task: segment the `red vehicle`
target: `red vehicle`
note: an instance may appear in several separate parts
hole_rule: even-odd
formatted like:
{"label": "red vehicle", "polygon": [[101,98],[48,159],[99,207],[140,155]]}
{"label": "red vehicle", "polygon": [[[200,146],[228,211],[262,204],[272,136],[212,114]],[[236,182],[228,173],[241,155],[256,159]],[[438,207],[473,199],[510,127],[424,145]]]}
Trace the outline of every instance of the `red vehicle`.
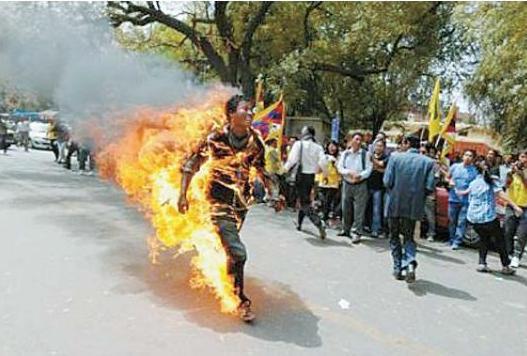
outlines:
{"label": "red vehicle", "polygon": [[[449,220],[448,217],[448,196],[449,194],[447,189],[443,187],[436,187],[436,229],[444,231],[448,235]],[[467,226],[463,243],[469,246],[476,245],[479,241],[479,236],[468,223]],[[505,204],[500,198],[497,201],[496,213],[497,212],[499,220],[503,224],[505,212]]]}

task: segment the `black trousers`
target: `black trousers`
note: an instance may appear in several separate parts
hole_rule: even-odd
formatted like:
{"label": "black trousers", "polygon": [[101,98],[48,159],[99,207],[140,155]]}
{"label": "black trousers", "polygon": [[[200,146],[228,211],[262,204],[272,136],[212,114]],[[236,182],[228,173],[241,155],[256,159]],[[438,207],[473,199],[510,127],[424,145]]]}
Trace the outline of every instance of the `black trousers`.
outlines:
{"label": "black trousers", "polygon": [[297,194],[300,204],[300,208],[298,212],[298,225],[301,226],[305,216],[307,216],[312,222],[317,227],[321,226],[321,220],[319,216],[315,213],[311,205],[311,192],[313,188],[315,175],[314,174],[310,174],[298,173],[296,183],[296,188]]}
{"label": "black trousers", "polygon": [[331,188],[323,187],[319,189],[319,198],[322,203],[323,216],[324,220],[328,220],[331,213],[333,217],[337,216],[337,209],[340,202],[339,199],[339,188]]}
{"label": "black trousers", "polygon": [[480,237],[479,252],[479,264],[486,264],[486,259],[489,247],[492,241],[494,241],[494,245],[498,253],[499,253],[502,266],[507,266],[510,264],[510,260],[505,248],[504,233],[500,226],[499,219],[492,220],[494,221],[481,224],[472,224],[475,230]]}
{"label": "black trousers", "polygon": [[51,148],[53,153],[55,157],[56,162],[57,161],[59,157],[59,151],[57,143],[56,144],[56,139],[51,139],[50,142]]}
{"label": "black trousers", "polygon": [[238,219],[214,217],[212,220],[220,237],[222,245],[227,255],[227,273],[233,276],[235,292],[242,303],[250,299],[244,294],[244,268],[247,258],[247,250],[240,238],[239,233],[245,217],[245,211],[237,216]]}

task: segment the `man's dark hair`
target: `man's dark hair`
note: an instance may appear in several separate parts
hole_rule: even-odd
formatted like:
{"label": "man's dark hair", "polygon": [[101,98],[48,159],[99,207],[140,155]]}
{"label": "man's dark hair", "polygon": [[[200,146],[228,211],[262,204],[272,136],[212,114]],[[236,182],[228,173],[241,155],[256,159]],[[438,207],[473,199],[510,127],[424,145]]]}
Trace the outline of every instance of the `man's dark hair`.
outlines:
{"label": "man's dark hair", "polygon": [[473,149],[467,149],[463,152],[465,153],[468,152],[472,153],[473,158],[476,159],[477,154],[476,153]]}
{"label": "man's dark hair", "polygon": [[312,136],[315,136],[315,128],[312,126],[307,126],[307,128],[306,128],[308,133]]}
{"label": "man's dark hair", "polygon": [[230,115],[231,114],[235,112],[238,106],[238,105],[241,101],[245,100],[243,96],[238,94],[231,97],[227,102],[225,108],[225,113],[228,120]]}
{"label": "man's dark hair", "polygon": [[494,149],[492,149],[492,148],[488,150],[487,153],[487,154],[491,152],[491,151],[495,153],[493,154],[497,157],[500,155],[498,151]]}
{"label": "man's dark hair", "polygon": [[419,138],[415,136],[409,135],[407,136],[405,136],[404,140],[409,144],[410,148],[412,148],[419,149],[421,143]]}
{"label": "man's dark hair", "polygon": [[429,153],[433,150],[436,154],[438,151],[437,147],[432,143],[428,142],[427,142],[425,146],[426,147],[426,151]]}
{"label": "man's dark hair", "polygon": [[348,134],[346,138],[347,140],[352,139],[356,136],[358,135],[362,140],[364,137],[364,136],[360,131],[356,131],[349,134]]}

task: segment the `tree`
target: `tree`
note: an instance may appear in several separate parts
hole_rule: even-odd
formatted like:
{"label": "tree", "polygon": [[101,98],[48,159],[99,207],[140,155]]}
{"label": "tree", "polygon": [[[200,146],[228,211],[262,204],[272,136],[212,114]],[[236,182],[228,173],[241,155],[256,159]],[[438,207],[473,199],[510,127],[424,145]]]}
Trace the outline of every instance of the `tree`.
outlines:
{"label": "tree", "polygon": [[[226,2],[216,2],[212,10],[207,3],[203,9],[195,8],[195,12],[190,14],[190,23],[184,21],[163,11],[159,2],[147,2],[145,6],[130,2],[110,2],[110,18],[114,26],[118,26],[124,23],[130,23],[137,26],[143,26],[153,23],[159,23],[184,35],[183,41],[189,40],[206,58],[208,62],[214,69],[222,82],[231,84],[235,86],[240,85],[246,94],[252,93],[254,88],[254,74],[251,67],[253,40],[256,31],[263,23],[273,3],[268,2],[237,4],[230,4]],[[200,24],[214,24],[219,41],[211,40],[212,33],[206,33],[198,25]],[[235,27],[234,14],[241,15],[245,20],[242,26]]]}
{"label": "tree", "polygon": [[[432,77],[442,63],[451,59],[458,51],[453,38],[459,35],[450,21],[454,4],[440,2],[390,3],[317,2],[287,2],[260,4],[245,2],[193,3],[181,16],[168,15],[152,3],[142,6],[131,3],[111,3],[110,15],[115,26],[126,22],[139,26],[154,24],[149,35],[144,37],[144,32],[121,32],[124,38],[132,39],[141,50],[152,49],[177,59],[205,80],[217,76],[222,82],[241,86],[245,94],[252,95],[255,75],[264,73],[267,88],[275,94],[280,90],[284,90],[291,114],[320,116],[328,121],[337,111],[344,120],[344,127],[360,126],[378,130],[384,121],[393,117],[409,105],[410,98],[418,88],[423,93],[424,82],[432,91]],[[245,38],[249,36],[251,40],[243,46]]]}
{"label": "tree", "polygon": [[490,125],[505,137],[504,144],[508,149],[519,149],[527,147],[527,87],[524,82],[527,74],[527,29],[524,25],[527,21],[527,5],[520,2],[502,3],[484,3],[465,7],[465,12],[470,15],[467,22],[471,31],[467,32],[467,41],[476,44],[480,59],[473,74],[467,84],[465,88],[470,97],[476,104]]}

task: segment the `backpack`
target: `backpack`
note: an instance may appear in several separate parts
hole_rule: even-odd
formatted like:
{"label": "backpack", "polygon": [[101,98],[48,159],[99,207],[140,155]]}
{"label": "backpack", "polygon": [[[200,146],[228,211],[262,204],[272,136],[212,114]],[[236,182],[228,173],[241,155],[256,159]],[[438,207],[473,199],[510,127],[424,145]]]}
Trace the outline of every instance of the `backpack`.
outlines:
{"label": "backpack", "polygon": [[[366,150],[365,150],[362,148],[360,148],[361,152],[361,162],[362,170],[363,172],[366,168]],[[347,151],[346,150],[345,156],[343,157],[343,161],[344,163],[346,159],[348,154],[351,152]]]}

